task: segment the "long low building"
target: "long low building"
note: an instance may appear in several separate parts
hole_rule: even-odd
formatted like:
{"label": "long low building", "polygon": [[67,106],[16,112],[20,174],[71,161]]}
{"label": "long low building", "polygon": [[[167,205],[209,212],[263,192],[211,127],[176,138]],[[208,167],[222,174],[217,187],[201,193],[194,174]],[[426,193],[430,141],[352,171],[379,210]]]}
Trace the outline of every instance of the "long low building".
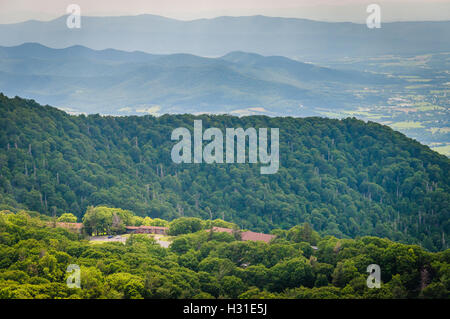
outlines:
{"label": "long low building", "polygon": [[76,232],[77,233],[81,233],[82,227],[83,229],[83,225],[82,223],[78,223],[60,222],[52,223],[54,222],[49,222],[46,224],[50,227],[59,227],[64,228],[70,231]]}
{"label": "long low building", "polygon": [[166,235],[168,231],[168,227],[154,226],[126,226],[126,232],[128,233],[141,234],[157,234]]}
{"label": "long low building", "polygon": [[[241,238],[244,241],[249,241],[247,240],[254,241],[262,241],[268,243],[277,236],[270,234],[259,233],[250,231],[243,231],[245,232],[240,232]],[[213,231],[216,232],[226,232],[232,234],[233,234],[234,230],[229,228],[217,227],[213,227]]]}
{"label": "long low building", "polygon": [[250,231],[244,231],[246,232],[241,232],[241,239],[244,241],[250,240],[251,241],[262,241],[268,243],[277,236],[270,234],[259,233]]}

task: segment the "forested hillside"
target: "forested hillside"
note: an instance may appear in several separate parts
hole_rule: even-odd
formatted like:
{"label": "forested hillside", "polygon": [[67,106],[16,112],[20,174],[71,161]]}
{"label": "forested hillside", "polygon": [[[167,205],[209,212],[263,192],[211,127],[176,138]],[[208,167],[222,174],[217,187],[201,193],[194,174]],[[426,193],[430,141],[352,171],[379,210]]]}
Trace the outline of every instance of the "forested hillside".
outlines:
{"label": "forested hillside", "polygon": [[[286,229],[304,222],[310,223],[319,234],[346,237],[369,235],[389,238],[396,241],[421,244],[428,250],[446,249],[450,230],[449,159],[387,127],[354,119],[336,120],[317,118],[272,118],[261,116],[250,117],[175,115],[131,117],[71,116],[52,107],[39,105],[33,101],[0,95],[0,209],[24,208],[50,215],[59,215],[69,211],[81,218],[88,205],[106,205],[128,209],[141,216],[159,217],[169,220],[182,216],[194,216],[209,219],[219,218],[236,223],[242,228],[267,232],[274,228]],[[280,128],[280,170],[274,175],[260,175],[259,164],[174,164],[169,154],[174,143],[170,138],[173,129],[179,127],[192,129],[194,119],[203,119],[203,129],[210,127],[257,127]]]}

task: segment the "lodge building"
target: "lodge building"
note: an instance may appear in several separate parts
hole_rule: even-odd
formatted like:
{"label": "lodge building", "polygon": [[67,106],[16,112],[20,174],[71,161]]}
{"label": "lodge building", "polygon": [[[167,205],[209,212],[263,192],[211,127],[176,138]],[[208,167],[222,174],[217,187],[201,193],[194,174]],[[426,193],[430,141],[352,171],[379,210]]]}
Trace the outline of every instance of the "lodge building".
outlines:
{"label": "lodge building", "polygon": [[153,226],[126,226],[126,233],[131,234],[152,234],[167,235],[168,229],[167,227]]}
{"label": "lodge building", "polygon": [[[268,243],[277,236],[270,234],[259,233],[250,231],[243,231],[245,232],[240,232],[241,238],[241,240],[246,241],[262,241],[266,243]],[[217,227],[213,227],[213,232],[226,232],[230,234],[233,234],[234,230],[229,228]]]}

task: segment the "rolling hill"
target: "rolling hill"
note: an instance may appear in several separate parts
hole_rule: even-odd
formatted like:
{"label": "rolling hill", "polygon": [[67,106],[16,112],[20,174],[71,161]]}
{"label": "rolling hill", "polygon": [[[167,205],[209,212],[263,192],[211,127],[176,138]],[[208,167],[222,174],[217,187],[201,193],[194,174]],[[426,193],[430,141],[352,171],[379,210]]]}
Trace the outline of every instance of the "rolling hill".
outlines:
{"label": "rolling hill", "polygon": [[[353,119],[337,120],[318,118],[267,117],[263,116],[236,117],[227,115],[204,115],[124,116],[120,117],[93,115],[72,116],[60,110],[20,98],[9,99],[2,94],[0,100],[0,209],[24,208],[50,215],[71,212],[81,217],[89,205],[108,205],[132,210],[138,215],[171,219],[183,216],[190,217],[219,218],[236,223],[240,228],[266,232],[274,228],[288,228],[308,221],[319,234],[343,237],[373,235],[407,243],[418,243],[430,250],[446,249],[450,230],[449,217],[450,159],[383,125]],[[203,128],[250,127],[280,128],[280,170],[274,175],[260,175],[258,164],[174,164],[169,156],[174,143],[170,138],[172,130],[178,127],[192,128],[194,119],[203,119]]]}
{"label": "rolling hill", "polygon": [[207,58],[186,54],[157,55],[140,52],[127,52],[110,49],[99,51],[80,46],[75,46],[63,49],[52,49],[33,42],[14,47],[0,47],[0,89],[9,96],[23,96],[70,111],[77,112],[123,115],[135,114],[194,113],[216,113],[290,115],[317,115],[314,109],[320,107],[329,109],[371,103],[382,97],[378,96],[363,98],[353,91],[369,86],[392,85],[402,81],[370,72],[338,70],[300,62],[279,56],[265,56],[237,51],[218,58]]}

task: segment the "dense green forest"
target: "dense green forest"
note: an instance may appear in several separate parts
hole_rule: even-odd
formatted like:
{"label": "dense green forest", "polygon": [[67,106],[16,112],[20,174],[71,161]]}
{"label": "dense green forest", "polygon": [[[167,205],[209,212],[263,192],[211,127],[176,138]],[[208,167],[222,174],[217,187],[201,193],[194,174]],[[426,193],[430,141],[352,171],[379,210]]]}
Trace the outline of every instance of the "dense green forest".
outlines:
{"label": "dense green forest", "polygon": [[[50,226],[52,218],[35,212],[23,211],[10,212],[0,210],[0,298],[212,298],[446,298],[450,298],[450,249],[436,253],[428,252],[416,245],[406,245],[374,237],[364,237],[357,239],[338,239],[332,236],[321,237],[305,224],[286,230],[272,230],[278,236],[268,244],[263,242],[240,241],[231,234],[212,232],[187,227],[189,218],[174,219],[169,225],[172,231],[176,230],[181,233],[173,239],[170,248],[162,248],[149,235],[131,235],[125,243],[114,242],[95,244],[83,239],[82,235],[69,232],[65,229]],[[381,266],[381,288],[372,290],[367,287],[367,266],[374,263]],[[66,269],[69,264],[80,265],[81,289],[66,287],[67,274]],[[199,223],[207,226],[207,221]]]}
{"label": "dense green forest", "polygon": [[[130,210],[140,216],[170,220],[184,216],[206,219],[220,218],[247,229],[266,232],[276,228],[285,229],[307,222],[322,236],[331,235],[341,239],[367,235],[388,238],[395,241],[420,245],[431,252],[447,248],[450,229],[450,182],[449,177],[450,159],[385,126],[352,118],[341,120],[318,118],[273,118],[262,116],[236,117],[225,115],[180,115],[115,117],[95,115],[72,116],[54,108],[16,97],[12,99],[0,94],[0,209],[27,209],[51,216],[72,213],[81,219],[88,206],[106,205]],[[174,164],[169,154],[174,143],[170,137],[172,130],[178,127],[192,128],[194,119],[203,119],[203,127],[280,128],[280,170],[274,175],[260,175],[259,164]],[[134,244],[119,246],[112,245],[96,250],[71,241],[73,236],[55,231],[34,236],[28,229],[24,245],[41,247],[32,237],[58,235],[63,244],[55,243],[57,251],[65,245],[78,247],[64,255],[85,259],[88,268],[100,261],[88,261],[93,256],[116,256],[134,254]],[[370,241],[374,247],[410,249],[381,239],[365,239],[347,242],[350,259]],[[157,256],[169,254],[144,241],[136,244],[139,250],[151,250]],[[170,260],[179,258],[178,254],[170,254],[157,267],[171,267]],[[21,245],[20,236],[13,233],[10,238],[12,245]],[[293,296],[308,293],[298,289],[290,292]],[[430,256],[418,248],[411,248],[416,254]],[[336,267],[338,253],[328,262]],[[173,280],[192,273],[173,274]],[[119,265],[126,267],[125,261],[117,256]],[[234,247],[235,243],[224,243],[219,246]],[[197,281],[193,272],[192,277],[183,279]],[[115,281],[127,280],[118,275]],[[270,291],[277,292],[275,282]],[[136,263],[137,271],[144,266]],[[309,286],[315,285],[311,276]],[[99,272],[99,278],[108,274]],[[289,249],[297,249],[293,243]],[[265,267],[273,266],[268,262]]]}

